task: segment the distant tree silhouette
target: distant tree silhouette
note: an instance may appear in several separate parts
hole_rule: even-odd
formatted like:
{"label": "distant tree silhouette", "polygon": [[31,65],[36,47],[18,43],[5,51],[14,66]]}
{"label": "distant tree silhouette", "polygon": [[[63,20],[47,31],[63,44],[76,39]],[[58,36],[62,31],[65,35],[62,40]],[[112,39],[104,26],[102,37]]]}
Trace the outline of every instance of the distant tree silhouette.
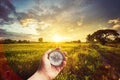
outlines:
{"label": "distant tree silhouette", "polygon": [[22,41],[20,40],[18,40],[18,43],[22,43]]}
{"label": "distant tree silhouette", "polygon": [[16,42],[21,43],[30,43],[30,41],[28,40],[19,40]]}
{"label": "distant tree silhouette", "polygon": [[10,39],[3,39],[5,40],[0,40],[0,44],[4,43],[4,44],[17,43],[30,43],[30,41],[28,40],[17,40],[19,41]]}
{"label": "distant tree silhouette", "polygon": [[7,39],[3,40],[3,43],[7,44],[11,43],[15,43],[15,41],[10,39]]}
{"label": "distant tree silhouette", "polygon": [[95,32],[91,35],[89,34],[87,37],[87,41],[90,42],[98,42],[102,44],[103,45],[104,45],[107,43],[116,41],[114,40],[118,41],[119,39],[119,33],[115,30],[110,29],[107,29],[103,30],[99,30]]}
{"label": "distant tree silhouette", "polygon": [[39,38],[38,40],[39,42],[43,42],[43,38]]}
{"label": "distant tree silhouette", "polygon": [[77,43],[81,43],[81,40],[75,40],[77,41],[72,41],[70,42]]}

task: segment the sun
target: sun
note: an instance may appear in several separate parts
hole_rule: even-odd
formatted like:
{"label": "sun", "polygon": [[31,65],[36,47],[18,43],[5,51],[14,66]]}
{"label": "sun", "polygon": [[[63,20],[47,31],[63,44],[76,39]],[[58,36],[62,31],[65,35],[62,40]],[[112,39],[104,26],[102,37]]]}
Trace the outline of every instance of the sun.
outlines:
{"label": "sun", "polygon": [[63,37],[57,34],[55,34],[52,38],[53,41],[56,42],[61,42],[63,39]]}

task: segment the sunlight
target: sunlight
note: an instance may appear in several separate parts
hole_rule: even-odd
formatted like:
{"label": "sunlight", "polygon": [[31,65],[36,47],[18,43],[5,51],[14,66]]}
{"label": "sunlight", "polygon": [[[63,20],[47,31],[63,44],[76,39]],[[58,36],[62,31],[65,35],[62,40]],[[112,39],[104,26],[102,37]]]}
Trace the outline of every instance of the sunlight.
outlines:
{"label": "sunlight", "polygon": [[63,37],[57,34],[55,34],[52,38],[53,41],[56,42],[61,42],[63,39]]}

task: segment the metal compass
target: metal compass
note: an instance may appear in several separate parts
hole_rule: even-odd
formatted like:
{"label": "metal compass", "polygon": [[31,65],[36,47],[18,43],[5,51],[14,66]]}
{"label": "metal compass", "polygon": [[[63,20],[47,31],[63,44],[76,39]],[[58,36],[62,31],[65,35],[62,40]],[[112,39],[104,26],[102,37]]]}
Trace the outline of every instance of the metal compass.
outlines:
{"label": "metal compass", "polygon": [[63,53],[57,50],[53,50],[55,51],[50,52],[48,57],[50,61],[51,64],[55,66],[60,66],[62,63],[64,59],[64,57]]}

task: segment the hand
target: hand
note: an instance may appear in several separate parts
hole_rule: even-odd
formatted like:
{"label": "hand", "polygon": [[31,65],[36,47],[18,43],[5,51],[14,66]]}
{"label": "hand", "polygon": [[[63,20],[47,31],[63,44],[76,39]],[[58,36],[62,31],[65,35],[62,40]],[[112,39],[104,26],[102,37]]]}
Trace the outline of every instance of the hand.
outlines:
{"label": "hand", "polygon": [[[64,67],[66,64],[66,56],[65,58],[62,64],[63,65],[57,66],[55,66],[51,65],[49,59],[48,60],[48,55],[51,51],[52,50],[48,50],[43,56],[41,60],[41,61],[40,65],[38,69],[33,76],[32,76],[27,80],[51,80],[55,78],[60,72]],[[67,53],[63,53],[65,57],[66,54]],[[56,50],[60,50],[58,47]]]}

